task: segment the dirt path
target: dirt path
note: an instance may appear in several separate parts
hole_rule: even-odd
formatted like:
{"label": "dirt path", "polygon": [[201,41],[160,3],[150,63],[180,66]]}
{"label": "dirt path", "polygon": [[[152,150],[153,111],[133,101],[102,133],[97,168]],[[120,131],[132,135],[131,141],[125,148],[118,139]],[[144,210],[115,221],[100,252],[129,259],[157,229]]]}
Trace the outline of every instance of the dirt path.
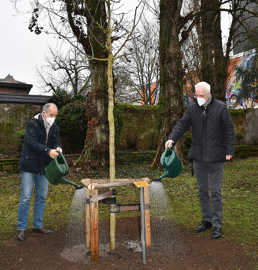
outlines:
{"label": "dirt path", "polygon": [[[65,259],[60,255],[63,251],[65,244],[65,230],[57,232],[55,234],[46,236],[28,232],[26,241],[20,242],[13,239],[7,241],[0,248],[0,270],[84,270],[88,269],[95,270],[134,269],[165,270],[167,269],[182,270],[255,270],[254,261],[250,258],[246,256],[241,248],[228,240],[226,236],[218,240],[210,240],[210,233],[195,234],[190,231],[175,226],[171,227],[173,234],[163,230],[153,234],[153,242],[161,243],[147,251],[147,265],[142,265],[142,254],[128,249],[123,245],[124,241],[138,239],[139,233],[139,221],[135,218],[122,218],[118,220],[117,229],[117,236],[118,248],[113,254],[103,257],[96,263],[77,263],[71,262]],[[165,236],[167,241],[163,241]],[[169,238],[173,236],[173,241]]]}

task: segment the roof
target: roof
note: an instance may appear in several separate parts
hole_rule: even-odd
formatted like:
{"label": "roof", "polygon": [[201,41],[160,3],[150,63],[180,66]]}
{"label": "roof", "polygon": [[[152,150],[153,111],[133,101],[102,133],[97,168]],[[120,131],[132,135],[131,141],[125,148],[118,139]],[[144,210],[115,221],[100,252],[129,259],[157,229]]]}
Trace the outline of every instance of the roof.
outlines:
{"label": "roof", "polygon": [[48,101],[51,97],[52,96],[34,95],[26,95],[8,94],[0,94],[0,103],[9,104],[7,103],[16,104],[28,104],[39,105],[43,105],[48,102]]}
{"label": "roof", "polygon": [[33,85],[31,84],[27,84],[27,83],[15,80],[12,75],[8,74],[5,78],[1,79],[0,80],[0,87],[4,87],[12,89],[23,90],[27,90],[29,92],[31,89]]}

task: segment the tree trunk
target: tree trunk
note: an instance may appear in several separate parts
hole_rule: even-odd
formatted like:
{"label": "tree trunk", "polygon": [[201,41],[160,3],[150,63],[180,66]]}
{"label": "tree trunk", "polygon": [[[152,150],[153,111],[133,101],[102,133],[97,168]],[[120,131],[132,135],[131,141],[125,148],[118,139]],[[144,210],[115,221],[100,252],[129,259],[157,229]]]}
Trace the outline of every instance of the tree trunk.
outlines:
{"label": "tree trunk", "polygon": [[202,75],[201,80],[207,82],[211,84],[211,88],[216,98],[225,101],[225,95],[227,72],[227,63],[226,59],[223,54],[222,40],[220,19],[220,0],[202,0],[201,3],[201,68],[201,73]]}
{"label": "tree trunk", "polygon": [[91,91],[88,96],[87,103],[88,124],[87,131],[84,148],[79,159],[79,163],[80,165],[92,168],[107,167],[109,158],[108,151],[108,121],[107,117],[108,113],[108,104],[107,81],[107,61],[90,61],[90,67],[92,83],[92,87]]}
{"label": "tree trunk", "polygon": [[87,105],[88,125],[84,148],[79,159],[78,158],[77,165],[84,167],[96,168],[108,166],[108,114],[107,107],[108,109],[107,61],[102,59],[107,59],[107,50],[105,46],[107,41],[106,29],[107,19],[104,0],[97,1],[93,0],[87,0],[85,10],[82,11],[87,20],[87,34],[84,33],[78,24],[76,24],[76,16],[73,15],[81,8],[79,4],[71,0],[66,0],[68,17],[69,23],[78,41],[82,46],[89,60],[89,64],[91,75],[91,90],[88,96]]}
{"label": "tree trunk", "polygon": [[179,25],[180,19],[180,10],[182,5],[182,1],[170,0],[160,0],[160,97],[159,101],[160,107],[160,130],[159,141],[155,158],[151,166],[156,168],[159,164],[160,156],[164,149],[164,144],[167,139],[167,137],[173,127],[177,121],[182,115],[183,109],[183,99],[182,84],[183,78],[182,61],[182,57],[179,39],[179,33],[180,29]]}

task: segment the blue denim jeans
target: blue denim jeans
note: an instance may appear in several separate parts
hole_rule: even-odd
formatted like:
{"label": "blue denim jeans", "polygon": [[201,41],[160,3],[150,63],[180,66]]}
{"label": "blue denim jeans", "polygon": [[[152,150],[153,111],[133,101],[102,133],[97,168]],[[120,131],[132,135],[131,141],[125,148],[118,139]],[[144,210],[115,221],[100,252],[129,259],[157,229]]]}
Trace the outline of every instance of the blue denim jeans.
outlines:
{"label": "blue denim jeans", "polygon": [[21,171],[21,191],[19,207],[18,212],[18,230],[25,230],[27,226],[31,198],[35,185],[35,192],[34,213],[33,228],[43,228],[43,219],[46,200],[48,189],[48,182],[44,174],[40,174]]}

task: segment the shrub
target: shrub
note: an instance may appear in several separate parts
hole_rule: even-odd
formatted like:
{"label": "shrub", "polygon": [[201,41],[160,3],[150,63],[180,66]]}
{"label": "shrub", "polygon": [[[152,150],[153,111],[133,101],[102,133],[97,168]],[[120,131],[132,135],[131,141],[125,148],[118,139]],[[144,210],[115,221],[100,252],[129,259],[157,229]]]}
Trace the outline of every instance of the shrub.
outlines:
{"label": "shrub", "polygon": [[76,101],[67,104],[60,109],[57,119],[57,123],[60,128],[60,134],[62,142],[65,152],[70,153],[79,153],[82,149],[84,144],[84,140],[87,129],[86,105],[86,103],[77,99]]}

